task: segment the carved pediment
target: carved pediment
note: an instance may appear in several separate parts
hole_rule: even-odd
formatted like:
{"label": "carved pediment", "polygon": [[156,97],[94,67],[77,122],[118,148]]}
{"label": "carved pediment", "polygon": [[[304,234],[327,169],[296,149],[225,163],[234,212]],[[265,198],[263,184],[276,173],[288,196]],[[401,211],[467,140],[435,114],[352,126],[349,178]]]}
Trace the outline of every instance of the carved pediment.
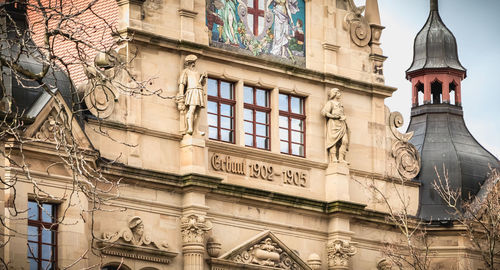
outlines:
{"label": "carved pediment", "polygon": [[294,252],[281,241],[270,231],[264,231],[251,239],[240,245],[216,259],[211,259],[210,261],[213,269],[275,269],[298,270],[310,270],[311,268]]}
{"label": "carved pediment", "polygon": [[97,244],[102,248],[102,253],[108,255],[144,260],[161,263],[169,264],[172,258],[176,256],[178,253],[169,251],[168,243],[154,239],[153,240],[150,233],[144,231],[144,225],[142,219],[139,217],[134,217],[129,220],[128,226],[116,232],[107,232],[103,233],[102,237]]}
{"label": "carved pediment", "polygon": [[72,111],[67,105],[59,92],[55,92],[53,97],[47,94],[41,96],[27,113],[28,117],[34,117],[35,119],[33,123],[27,128],[24,134],[25,138],[30,138],[35,142],[46,142],[61,145],[69,145],[76,144],[82,149],[93,149],[93,146],[75,117],[72,113]]}

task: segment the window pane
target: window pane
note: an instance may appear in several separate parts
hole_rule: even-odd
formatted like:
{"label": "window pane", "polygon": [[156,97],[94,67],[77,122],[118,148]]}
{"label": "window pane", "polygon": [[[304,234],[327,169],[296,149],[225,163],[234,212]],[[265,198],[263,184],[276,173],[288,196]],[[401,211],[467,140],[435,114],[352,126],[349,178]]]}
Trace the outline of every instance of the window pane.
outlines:
{"label": "window pane", "polygon": [[207,114],[208,117],[207,122],[208,120],[208,125],[211,126],[217,126],[218,122],[217,124],[217,115],[209,114]]}
{"label": "window pane", "polygon": [[256,124],[256,134],[260,136],[267,136],[267,127],[266,125]]}
{"label": "window pane", "polygon": [[259,35],[263,32],[265,21],[264,22],[264,17],[259,16],[258,19],[258,35]]}
{"label": "window pane", "polygon": [[227,117],[221,117],[220,119],[221,127],[224,128],[228,129],[232,129],[232,119]]}
{"label": "window pane", "polygon": [[53,255],[53,250],[52,246],[48,245],[42,245],[42,255],[41,259],[47,260],[51,260],[51,259]]}
{"label": "window pane", "polygon": [[268,144],[268,139],[266,138],[260,137],[256,137],[256,147],[258,148],[265,149],[269,149]]}
{"label": "window pane", "polygon": [[266,107],[268,106],[267,101],[267,91],[261,89],[257,89],[256,92],[256,105],[264,107]]}
{"label": "window pane", "polygon": [[280,116],[279,119],[279,126],[282,128],[288,128],[288,117],[282,116]]}
{"label": "window pane", "polygon": [[45,222],[54,222],[52,221],[56,218],[52,215],[54,214],[53,208],[53,205],[47,204],[42,204],[42,221]]}
{"label": "window pane", "polygon": [[51,262],[43,261],[42,262],[42,269],[44,270],[48,270],[52,269],[52,266]]}
{"label": "window pane", "polygon": [[302,145],[294,144],[292,144],[292,153],[293,155],[304,156],[303,147]]}
{"label": "window pane", "polygon": [[292,129],[297,130],[303,131],[303,121],[298,119],[293,119],[292,117],[291,121]]}
{"label": "window pane", "polygon": [[254,134],[253,127],[253,123],[250,122],[246,122],[245,120],[244,125],[244,129],[245,133],[247,133]]}
{"label": "window pane", "polygon": [[207,91],[209,96],[217,96],[217,80],[212,79],[208,79],[207,84]]}
{"label": "window pane", "polygon": [[208,103],[207,112],[217,114],[217,103],[212,101],[208,101]]}
{"label": "window pane", "polygon": [[253,110],[249,109],[244,109],[244,120],[250,121],[254,121],[253,116]]}
{"label": "window pane", "polygon": [[30,258],[29,261],[30,266],[30,270],[38,270],[38,265],[36,261],[36,260]]}
{"label": "window pane", "polygon": [[289,149],[288,148],[289,146],[287,142],[280,142],[280,152],[283,153],[289,153]]}
{"label": "window pane", "polygon": [[244,102],[248,104],[252,104],[254,103],[253,98],[253,88],[245,86],[244,89]]}
{"label": "window pane", "polygon": [[233,132],[228,130],[222,130],[221,128],[221,138],[219,138],[223,141],[230,142],[234,141],[232,140],[233,138]]}
{"label": "window pane", "polygon": [[286,129],[281,129],[281,127],[279,132],[280,134],[280,140],[283,140],[287,141],[289,140],[288,135],[288,130]]}
{"label": "window pane", "polygon": [[29,241],[28,245],[28,249],[27,251],[28,257],[38,258],[38,243],[30,243]]}
{"label": "window pane", "polygon": [[252,14],[247,14],[247,19],[248,25],[250,32],[252,32],[253,34],[254,26],[254,15]]}
{"label": "window pane", "polygon": [[232,116],[232,106],[227,104],[220,104],[221,108],[221,110],[220,114],[224,116]]}
{"label": "window pane", "polygon": [[254,7],[254,3],[252,2],[255,0],[247,0],[247,7],[249,8],[253,8]]}
{"label": "window pane", "polygon": [[303,143],[302,133],[301,132],[293,131],[291,133],[292,138],[292,142],[299,143]]}
{"label": "window pane", "polygon": [[286,111],[288,111],[288,95],[280,94],[279,97],[279,110]]}
{"label": "window pane", "polygon": [[48,230],[44,229],[42,229],[42,242],[45,243],[54,244],[53,237],[54,234],[53,231]]}
{"label": "window pane", "polygon": [[302,103],[302,99],[295,97],[291,97],[291,110],[293,113],[302,114],[303,112]]}
{"label": "window pane", "polygon": [[33,226],[28,226],[28,240],[31,241],[38,241],[38,228]]}
{"label": "window pane", "polygon": [[209,138],[212,139],[218,139],[217,134],[217,128],[211,127],[209,127]]}
{"label": "window pane", "polygon": [[38,206],[36,202],[29,201],[28,204],[28,219],[34,220],[38,220],[39,218],[38,214],[39,214],[38,210]]}
{"label": "window pane", "polygon": [[267,118],[267,113],[265,112],[256,111],[256,122],[266,124],[268,123]]}
{"label": "window pane", "polygon": [[228,99],[232,99],[232,90],[231,83],[221,81],[220,84],[220,94],[222,98]]}
{"label": "window pane", "polygon": [[245,137],[245,145],[248,146],[252,146],[253,148],[253,136],[251,135],[246,134]]}

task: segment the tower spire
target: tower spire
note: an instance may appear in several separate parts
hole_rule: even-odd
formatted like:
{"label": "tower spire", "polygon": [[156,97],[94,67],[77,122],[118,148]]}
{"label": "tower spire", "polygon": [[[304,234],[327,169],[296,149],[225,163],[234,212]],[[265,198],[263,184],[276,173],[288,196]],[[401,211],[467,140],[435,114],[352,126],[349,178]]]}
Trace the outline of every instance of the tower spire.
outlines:
{"label": "tower spire", "polygon": [[433,11],[438,11],[438,0],[430,0],[430,9],[431,13]]}

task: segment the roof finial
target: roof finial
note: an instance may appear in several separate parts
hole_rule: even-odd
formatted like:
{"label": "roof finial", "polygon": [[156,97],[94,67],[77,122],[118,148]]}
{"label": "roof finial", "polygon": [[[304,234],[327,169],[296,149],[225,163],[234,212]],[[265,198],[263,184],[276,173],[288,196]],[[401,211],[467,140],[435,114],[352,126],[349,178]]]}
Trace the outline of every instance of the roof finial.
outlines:
{"label": "roof finial", "polygon": [[438,11],[438,0],[430,0],[430,11]]}

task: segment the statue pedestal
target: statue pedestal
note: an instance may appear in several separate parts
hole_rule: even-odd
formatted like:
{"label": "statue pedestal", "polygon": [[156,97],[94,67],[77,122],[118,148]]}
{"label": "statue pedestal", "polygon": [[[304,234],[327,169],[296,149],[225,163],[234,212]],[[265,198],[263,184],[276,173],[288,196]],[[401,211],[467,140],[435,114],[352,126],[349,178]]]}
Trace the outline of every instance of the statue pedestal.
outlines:
{"label": "statue pedestal", "polygon": [[180,143],[180,173],[183,174],[189,173],[193,173],[206,174],[206,166],[207,154],[205,146],[205,138],[194,137],[190,135],[184,135],[184,136]]}
{"label": "statue pedestal", "polygon": [[335,162],[329,164],[326,171],[325,190],[325,200],[328,202],[341,200],[344,201],[350,201],[349,188],[350,176],[349,172],[348,163],[342,162]]}

